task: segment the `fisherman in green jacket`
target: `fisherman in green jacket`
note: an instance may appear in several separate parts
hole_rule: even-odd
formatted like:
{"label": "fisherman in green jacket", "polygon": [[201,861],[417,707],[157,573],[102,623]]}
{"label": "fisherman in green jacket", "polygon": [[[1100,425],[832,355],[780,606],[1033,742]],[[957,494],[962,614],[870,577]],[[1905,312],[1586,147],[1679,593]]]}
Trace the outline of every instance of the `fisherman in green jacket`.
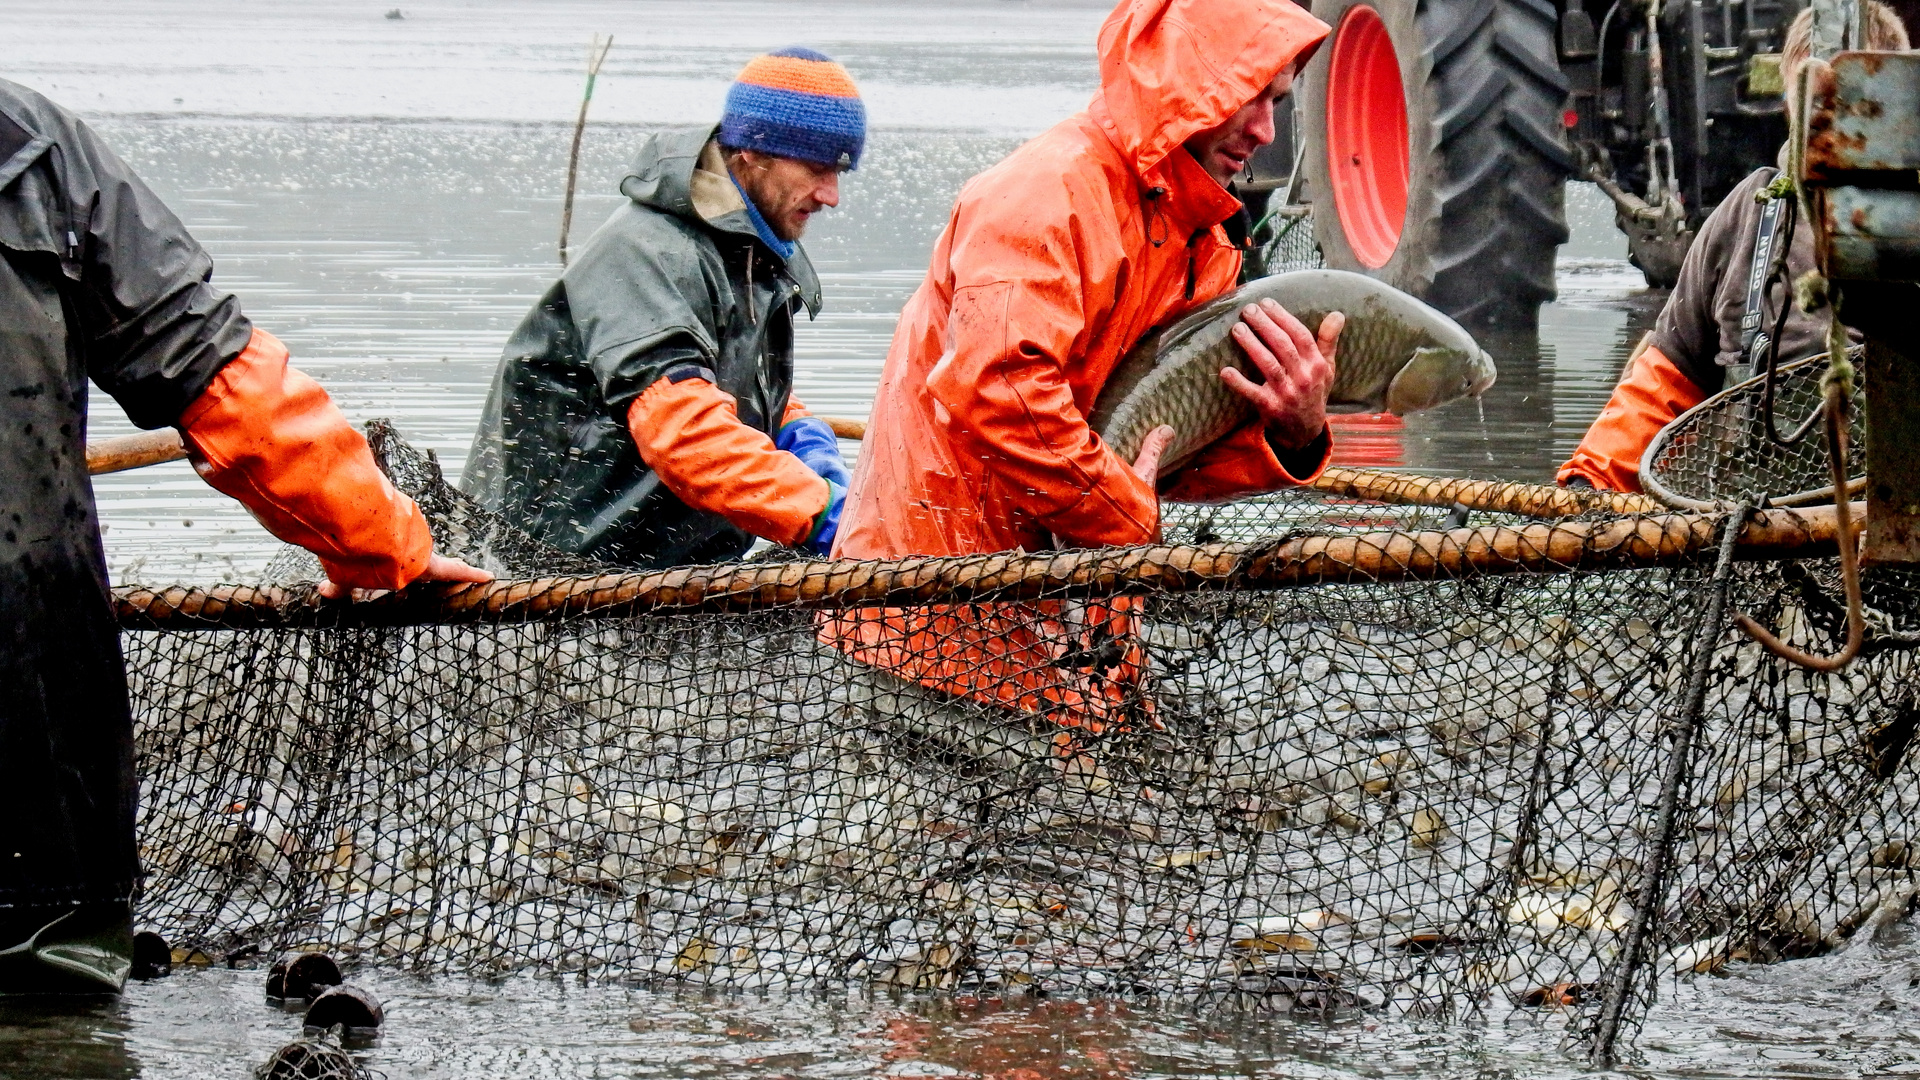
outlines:
{"label": "fisherman in green jacket", "polygon": [[813,212],[838,204],[838,174],[857,165],[865,135],[864,108],[846,71],[821,54],[796,47],[754,59],[730,88],[723,122],[714,130],[649,136],[620,189],[631,201],[613,214],[527,316],[507,344],[462,482],[468,492],[540,542],[611,565],[647,568],[739,558],[758,537],[825,555],[833,541],[849,476],[830,428],[792,397],[793,314],[820,309],[820,285],[798,241]]}

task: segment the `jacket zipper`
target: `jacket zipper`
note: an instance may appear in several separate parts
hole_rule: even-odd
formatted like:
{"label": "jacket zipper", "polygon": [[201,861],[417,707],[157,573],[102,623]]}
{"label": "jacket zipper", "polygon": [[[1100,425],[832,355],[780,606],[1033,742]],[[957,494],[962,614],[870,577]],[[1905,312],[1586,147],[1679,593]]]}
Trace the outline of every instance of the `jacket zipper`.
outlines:
{"label": "jacket zipper", "polygon": [[1187,245],[1188,251],[1188,260],[1185,290],[1185,299],[1192,300],[1195,295],[1197,284],[1197,243],[1212,230],[1203,228],[1195,231],[1190,238]]}
{"label": "jacket zipper", "polygon": [[754,279],[753,275],[755,247],[751,241],[747,244],[746,275],[746,299],[749,312],[750,324],[757,327],[757,309],[753,298],[754,286]]}

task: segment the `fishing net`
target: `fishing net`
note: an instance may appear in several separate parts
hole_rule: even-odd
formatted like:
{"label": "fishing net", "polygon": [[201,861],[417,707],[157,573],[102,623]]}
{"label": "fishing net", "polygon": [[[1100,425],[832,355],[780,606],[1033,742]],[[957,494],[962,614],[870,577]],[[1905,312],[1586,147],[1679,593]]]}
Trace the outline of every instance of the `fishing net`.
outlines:
{"label": "fishing net", "polygon": [[1625,1045],[1664,980],[1849,947],[1912,901],[1920,838],[1911,835],[1920,788],[1906,752],[1919,720],[1914,583],[1882,581],[1864,656],[1833,676],[1779,662],[1711,615],[1715,596],[1815,651],[1829,651],[1841,630],[1830,511],[1765,511],[1730,533],[1724,517],[1579,513],[1548,522],[1463,507],[1392,505],[1306,490],[1225,507],[1171,508],[1163,547],[876,563],[760,562],[569,578],[443,483],[433,460],[376,431],[387,465],[457,550],[525,581],[428,589],[348,607],[316,602],[308,584],[120,590],[117,597],[138,721],[144,926],[209,955],[323,945],[345,958],[427,972],[550,972],[632,982],[799,989],[851,985],[911,991],[1138,995],[1319,1016],[1369,1011],[1443,1019],[1542,1015],[1584,1044]]}
{"label": "fishing net", "polygon": [[1255,226],[1250,237],[1251,246],[1246,256],[1246,278],[1250,278],[1323,267],[1323,257],[1313,233],[1312,214],[1310,204],[1276,206],[1269,210]]}
{"label": "fishing net", "polygon": [[[1824,355],[1779,366],[1771,378],[1763,374],[1731,386],[1673,420],[1650,444],[1641,469],[1643,487],[1664,504],[1682,509],[1709,510],[1757,495],[1770,495],[1773,506],[1833,501],[1826,439],[1817,421],[1822,409],[1822,381],[1829,363]],[[1864,386],[1856,376],[1851,417],[1852,428],[1847,475],[1857,481],[1865,474]],[[1857,347],[1853,358],[1857,370],[1862,355]]]}

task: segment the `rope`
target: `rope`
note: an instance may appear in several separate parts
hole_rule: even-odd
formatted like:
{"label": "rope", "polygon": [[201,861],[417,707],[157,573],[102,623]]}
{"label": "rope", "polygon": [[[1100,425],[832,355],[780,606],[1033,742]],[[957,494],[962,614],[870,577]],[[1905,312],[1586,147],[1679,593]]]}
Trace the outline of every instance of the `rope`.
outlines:
{"label": "rope", "polygon": [[[1850,491],[1847,472],[1848,418],[1855,372],[1848,355],[1849,342],[1845,326],[1838,314],[1837,285],[1813,269],[1795,282],[1795,300],[1808,315],[1824,306],[1828,311],[1827,339],[1828,367],[1823,379],[1825,425],[1843,584],[1847,602],[1847,637],[1839,653],[1822,657],[1788,645],[1744,613],[1735,613],[1734,622],[1746,634],[1776,656],[1812,670],[1834,672],[1850,663],[1860,651],[1864,634],[1857,543],[1852,527],[1851,500],[1838,494]],[[1809,223],[1817,221],[1804,180],[1804,161],[1806,90],[1811,74],[1811,64],[1803,64],[1796,75],[1796,107],[1789,110],[1790,177],[1801,212]],[[1769,398],[1769,435],[1772,422]]]}
{"label": "rope", "polygon": [[1632,514],[1653,513],[1665,509],[1658,501],[1640,494],[1566,489],[1554,486],[1496,481],[1429,477],[1380,471],[1330,467],[1307,486],[1337,496],[1387,503],[1448,507],[1463,505],[1469,509],[1545,518],[1573,517],[1591,513]]}
{"label": "rope", "polygon": [[[115,612],[123,629],[333,628],[414,625],[508,624],[582,617],[619,618],[654,612],[681,614],[1019,601],[1176,592],[1278,589],[1333,583],[1371,583],[1507,574],[1663,567],[1686,564],[1713,546],[1717,519],[1700,515],[1668,514],[1603,521],[1421,532],[1388,531],[1297,537],[1265,542],[865,561],[810,561],[677,568],[648,573],[461,584],[430,583],[356,603],[320,600],[311,586],[124,587],[114,591]],[[1808,511],[1775,510],[1756,515],[1739,535],[1738,557],[1754,561],[1831,555],[1836,529],[1831,508]]]}

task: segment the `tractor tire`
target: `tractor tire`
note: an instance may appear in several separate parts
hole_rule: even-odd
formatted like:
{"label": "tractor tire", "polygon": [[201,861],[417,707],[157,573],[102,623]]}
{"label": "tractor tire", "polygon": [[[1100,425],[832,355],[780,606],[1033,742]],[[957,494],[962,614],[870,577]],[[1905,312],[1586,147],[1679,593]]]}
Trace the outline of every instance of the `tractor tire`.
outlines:
{"label": "tractor tire", "polygon": [[1568,238],[1563,187],[1575,164],[1562,128],[1569,87],[1557,64],[1557,10],[1548,0],[1314,0],[1313,13],[1336,29],[1303,74],[1301,129],[1308,142],[1303,169],[1325,265],[1366,273],[1426,300],[1474,330],[1529,331],[1537,328],[1539,304],[1555,298],[1555,249]]}

